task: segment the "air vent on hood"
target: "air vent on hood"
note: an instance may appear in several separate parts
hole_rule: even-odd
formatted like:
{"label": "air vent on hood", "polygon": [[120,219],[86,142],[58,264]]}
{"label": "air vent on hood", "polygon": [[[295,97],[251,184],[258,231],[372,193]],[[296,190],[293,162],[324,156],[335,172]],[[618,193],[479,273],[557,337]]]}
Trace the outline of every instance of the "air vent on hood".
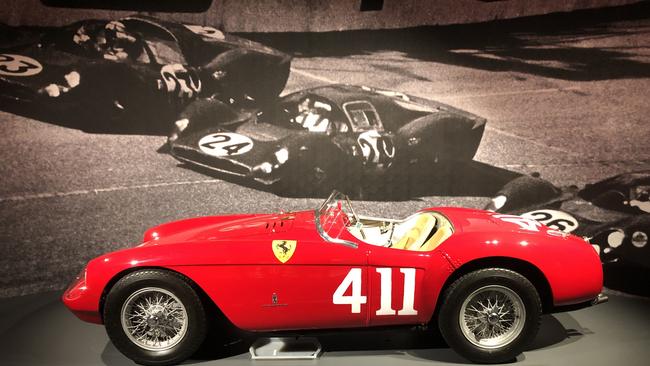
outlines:
{"label": "air vent on hood", "polygon": [[293,217],[283,217],[281,218],[267,221],[265,225],[265,230],[270,233],[281,232],[287,231],[291,227],[293,223]]}

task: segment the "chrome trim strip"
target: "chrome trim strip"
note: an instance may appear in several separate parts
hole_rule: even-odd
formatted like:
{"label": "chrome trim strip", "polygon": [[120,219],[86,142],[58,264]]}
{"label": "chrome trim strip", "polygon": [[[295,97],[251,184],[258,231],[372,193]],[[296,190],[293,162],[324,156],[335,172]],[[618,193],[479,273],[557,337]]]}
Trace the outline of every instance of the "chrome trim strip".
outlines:
{"label": "chrome trim strip", "polygon": [[341,239],[335,238],[330,237],[324,230],[320,222],[320,217],[319,210],[314,210],[314,214],[315,224],[317,230],[319,234],[324,240],[332,243],[339,244],[354,248],[358,248],[357,244],[353,242]]}

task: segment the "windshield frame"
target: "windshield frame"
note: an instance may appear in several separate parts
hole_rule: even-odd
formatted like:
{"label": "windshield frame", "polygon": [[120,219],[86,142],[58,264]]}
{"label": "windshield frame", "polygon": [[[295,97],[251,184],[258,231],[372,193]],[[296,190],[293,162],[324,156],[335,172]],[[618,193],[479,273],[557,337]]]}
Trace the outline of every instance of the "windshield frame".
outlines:
{"label": "windshield frame", "polygon": [[340,213],[347,216],[347,213],[343,209],[343,205],[344,203],[354,216],[356,215],[347,195],[346,195],[334,190],[326,200],[320,205],[318,209],[314,210],[314,219],[316,228],[319,234],[325,241],[337,244],[339,244],[354,248],[358,248],[358,244],[354,242],[336,237],[332,237],[323,226],[321,220],[326,208],[331,207],[338,207],[338,202],[342,202]]}
{"label": "windshield frame", "polygon": [[[369,130],[373,130],[384,131],[384,126],[380,116],[375,107],[370,101],[366,100],[354,100],[343,103],[342,108],[348,120],[350,127],[353,132],[360,132]],[[362,111],[368,125],[366,126],[362,126],[356,123],[351,113],[357,111]],[[376,123],[374,126],[366,114],[364,113],[369,112],[373,112],[376,119]],[[365,105],[366,108],[350,109],[349,111],[348,107],[354,105]]]}

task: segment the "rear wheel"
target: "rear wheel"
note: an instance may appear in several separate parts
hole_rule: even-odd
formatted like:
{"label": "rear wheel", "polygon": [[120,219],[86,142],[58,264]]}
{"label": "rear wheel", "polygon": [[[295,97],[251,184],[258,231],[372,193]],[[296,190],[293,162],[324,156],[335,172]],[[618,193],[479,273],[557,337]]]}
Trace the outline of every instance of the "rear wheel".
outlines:
{"label": "rear wheel", "polygon": [[542,309],[540,297],[532,283],[523,276],[511,270],[496,268],[490,268],[472,272],[463,276],[454,282],[444,294],[438,320],[441,333],[449,345],[462,356],[474,362],[487,363],[499,363],[514,359],[535,337],[538,331]]}
{"label": "rear wheel", "polygon": [[143,270],[129,274],[118,281],[108,294],[104,308],[104,321],[109,337],[118,350],[137,363],[145,365],[168,365],[180,363],[196,352],[205,338],[207,330],[206,315],[201,301],[187,280],[179,274],[161,270]]}

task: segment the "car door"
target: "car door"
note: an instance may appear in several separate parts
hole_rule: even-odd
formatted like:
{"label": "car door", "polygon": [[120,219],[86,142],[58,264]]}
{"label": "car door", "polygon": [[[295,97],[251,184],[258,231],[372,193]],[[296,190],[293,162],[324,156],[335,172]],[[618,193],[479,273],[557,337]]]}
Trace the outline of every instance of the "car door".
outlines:
{"label": "car door", "polygon": [[[297,239],[278,244],[285,248],[293,246],[291,255],[286,261],[272,266],[266,276],[270,284],[267,303],[261,305],[266,329],[296,329],[361,327],[367,324],[366,294],[367,280],[367,253],[355,245],[336,243],[320,240],[303,240]],[[280,262],[285,259],[281,256]]]}
{"label": "car door", "polygon": [[435,301],[437,294],[432,283],[438,277],[436,271],[442,271],[447,270],[448,264],[436,251],[430,252],[422,252],[376,246],[369,246],[368,267],[368,277],[370,291],[368,295],[368,324],[372,326],[408,324],[422,324],[429,321],[435,307]]}

